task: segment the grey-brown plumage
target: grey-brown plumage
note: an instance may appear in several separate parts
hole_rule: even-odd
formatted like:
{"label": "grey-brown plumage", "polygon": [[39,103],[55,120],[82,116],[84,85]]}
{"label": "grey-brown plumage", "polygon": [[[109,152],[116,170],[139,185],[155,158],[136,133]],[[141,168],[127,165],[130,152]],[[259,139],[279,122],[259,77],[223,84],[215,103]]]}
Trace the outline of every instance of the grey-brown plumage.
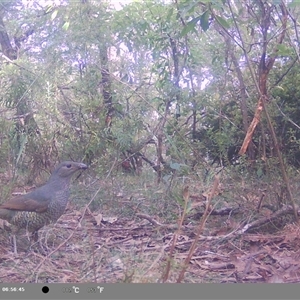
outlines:
{"label": "grey-brown plumage", "polygon": [[[27,194],[21,195],[11,199],[0,206],[0,218],[6,220],[10,223],[15,226],[17,230],[24,228],[30,232],[33,232],[37,240],[38,237],[38,230],[44,226],[57,221],[60,216],[64,213],[69,197],[69,193],[70,181],[73,174],[80,170],[83,170],[87,168],[86,164],[69,161],[65,161],[58,165],[58,166],[52,174],[46,184]],[[16,254],[16,247],[15,236],[14,239],[14,250]]]}

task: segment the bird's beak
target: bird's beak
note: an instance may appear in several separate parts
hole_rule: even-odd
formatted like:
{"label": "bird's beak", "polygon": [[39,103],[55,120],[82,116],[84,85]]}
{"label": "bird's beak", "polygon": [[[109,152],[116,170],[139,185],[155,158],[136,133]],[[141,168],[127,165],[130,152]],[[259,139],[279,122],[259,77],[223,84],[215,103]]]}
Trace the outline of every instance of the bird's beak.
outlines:
{"label": "bird's beak", "polygon": [[88,166],[82,163],[78,163],[77,167],[79,168],[77,169],[83,169],[84,170],[88,168]]}

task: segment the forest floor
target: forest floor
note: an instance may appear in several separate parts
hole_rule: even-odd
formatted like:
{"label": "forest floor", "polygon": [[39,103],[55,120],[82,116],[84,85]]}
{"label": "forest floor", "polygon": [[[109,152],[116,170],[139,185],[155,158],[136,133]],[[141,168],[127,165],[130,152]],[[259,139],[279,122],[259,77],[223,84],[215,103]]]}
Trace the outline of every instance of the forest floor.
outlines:
{"label": "forest floor", "polygon": [[[65,214],[55,224],[47,226],[40,230],[40,244],[31,245],[26,234],[17,236],[18,246],[18,255],[14,255],[9,235],[4,229],[4,225],[0,223],[0,282],[11,283],[37,282],[41,283],[92,282],[106,283],[123,282],[163,282],[163,278],[167,270],[167,262],[171,262],[169,275],[164,278],[165,282],[176,282],[198,230],[204,212],[207,193],[213,183],[200,184],[194,178],[187,181],[180,179],[172,190],[153,184],[147,178],[132,176],[126,176],[111,180],[103,180],[91,183],[82,183],[77,185]],[[221,179],[218,189],[213,198],[209,216],[200,235],[182,282],[196,283],[281,282],[300,282],[300,227],[293,223],[293,215],[291,207],[283,201],[285,197],[283,190],[277,183],[267,183],[260,180],[256,182],[244,181],[239,178],[232,180],[225,180]],[[182,215],[183,209],[182,190],[188,182],[189,188],[189,199],[187,215],[179,232],[177,224]],[[175,235],[175,247],[170,260],[170,253]],[[297,188],[295,180],[293,188]]]}

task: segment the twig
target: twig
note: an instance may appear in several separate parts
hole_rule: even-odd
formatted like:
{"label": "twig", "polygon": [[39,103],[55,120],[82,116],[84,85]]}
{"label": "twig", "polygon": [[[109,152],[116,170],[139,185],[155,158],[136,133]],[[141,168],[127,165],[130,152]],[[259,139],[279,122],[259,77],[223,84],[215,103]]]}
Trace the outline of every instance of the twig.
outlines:
{"label": "twig", "polygon": [[139,213],[135,215],[138,217],[143,218],[147,220],[152,224],[156,226],[167,226],[165,225],[160,223],[149,216],[149,215]]}
{"label": "twig", "polygon": [[199,225],[197,233],[195,238],[189,250],[188,255],[186,258],[182,269],[177,280],[177,283],[180,283],[183,279],[188,266],[191,259],[193,255],[201,233],[203,230],[207,220],[210,214],[209,210],[211,201],[217,190],[219,185],[219,177],[215,175],[215,178],[212,189],[207,200],[206,207],[204,214]]}
{"label": "twig", "polygon": [[161,250],[157,257],[153,262],[150,267],[146,270],[142,276],[142,278],[157,264],[162,257],[165,251],[165,248],[168,246],[165,246],[161,247]]}
{"label": "twig", "polygon": [[260,197],[259,203],[257,207],[257,212],[259,212],[262,206],[262,202],[265,196],[265,193],[262,193],[262,195]]}
{"label": "twig", "polygon": [[167,264],[165,273],[163,276],[162,281],[165,282],[166,282],[169,276],[170,271],[171,267],[171,261],[178,237],[179,233],[180,233],[187,210],[187,205],[190,197],[189,190],[189,186],[186,186],[183,191],[184,206],[184,210],[183,211],[180,219],[179,222],[178,230],[174,234],[171,246],[169,253],[169,258]]}

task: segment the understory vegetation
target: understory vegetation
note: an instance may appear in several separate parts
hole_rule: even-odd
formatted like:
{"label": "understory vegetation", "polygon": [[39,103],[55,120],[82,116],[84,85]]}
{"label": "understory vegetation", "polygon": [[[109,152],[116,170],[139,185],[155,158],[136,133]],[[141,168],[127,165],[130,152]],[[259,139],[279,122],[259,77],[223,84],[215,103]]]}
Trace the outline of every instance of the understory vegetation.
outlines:
{"label": "understory vegetation", "polygon": [[296,0],[268,1],[208,0],[140,1],[117,5],[112,1],[35,1],[7,0],[0,2],[0,173],[1,203],[17,194],[22,194],[44,183],[53,169],[62,160],[82,161],[90,167],[72,182],[72,197],[65,214],[55,223],[41,229],[40,240],[46,250],[45,256],[30,246],[26,233],[18,237],[19,256],[13,258],[8,225],[0,220],[0,282],[258,282],[299,282],[300,273],[299,254],[300,232],[299,226],[300,146],[299,28],[300,3]]}

